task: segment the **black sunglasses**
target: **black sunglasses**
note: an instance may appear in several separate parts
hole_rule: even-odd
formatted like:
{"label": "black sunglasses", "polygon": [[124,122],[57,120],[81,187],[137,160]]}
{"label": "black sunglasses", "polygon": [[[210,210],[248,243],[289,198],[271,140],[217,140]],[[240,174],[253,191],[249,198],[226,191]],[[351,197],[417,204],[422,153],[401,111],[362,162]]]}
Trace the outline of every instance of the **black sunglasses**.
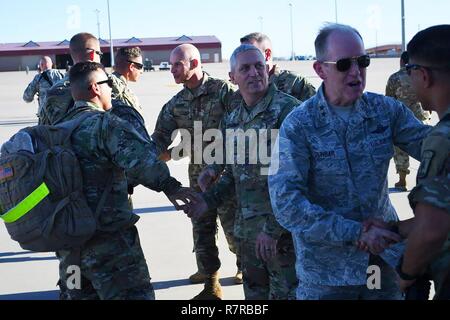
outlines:
{"label": "black sunglasses", "polygon": [[135,65],[135,66],[138,70],[142,70],[144,66],[143,64],[129,60],[126,61],[128,62]]}
{"label": "black sunglasses", "polygon": [[[109,84],[107,85],[111,88],[113,88],[113,80],[110,78],[106,79],[108,80],[105,80],[101,81],[95,83],[99,85],[104,84]],[[91,87],[90,85],[88,89],[91,89],[92,84]]]}
{"label": "black sunglasses", "polygon": [[335,64],[338,71],[341,72],[346,72],[351,68],[353,60],[354,61],[356,61],[359,68],[367,68],[370,64],[370,56],[368,55],[362,55],[362,56],[347,58],[340,59],[336,62],[332,61],[324,61],[321,63],[330,64]]}
{"label": "black sunglasses", "polygon": [[405,64],[405,69],[408,75],[410,76],[411,74],[411,70],[417,70],[421,68],[427,69],[430,70],[443,70],[450,69],[450,66],[446,67],[446,66],[441,67],[425,66],[417,64],[411,64],[407,63],[409,64]]}

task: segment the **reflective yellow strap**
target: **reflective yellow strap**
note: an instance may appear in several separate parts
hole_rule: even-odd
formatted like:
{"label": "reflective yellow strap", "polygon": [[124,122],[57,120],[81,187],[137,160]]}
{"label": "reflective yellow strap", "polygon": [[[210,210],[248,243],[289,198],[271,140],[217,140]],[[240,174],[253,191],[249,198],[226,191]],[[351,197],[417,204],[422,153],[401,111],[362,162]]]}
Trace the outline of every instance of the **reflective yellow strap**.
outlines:
{"label": "reflective yellow strap", "polygon": [[41,185],[22,201],[16,206],[3,215],[0,216],[6,223],[10,223],[14,222],[18,220],[25,215],[30,211],[46,197],[48,196],[50,192],[48,188],[44,182]]}

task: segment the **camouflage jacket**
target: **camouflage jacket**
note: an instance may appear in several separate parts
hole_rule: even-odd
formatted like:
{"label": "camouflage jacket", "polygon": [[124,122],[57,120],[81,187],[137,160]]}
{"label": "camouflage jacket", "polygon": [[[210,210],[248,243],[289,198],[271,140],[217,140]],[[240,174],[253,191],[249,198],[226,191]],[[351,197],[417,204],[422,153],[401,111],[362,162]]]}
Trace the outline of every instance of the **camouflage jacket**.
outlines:
{"label": "camouflage jacket", "polygon": [[279,90],[296,98],[301,101],[305,101],[307,100],[316,94],[316,90],[314,86],[310,83],[303,77],[290,71],[282,70],[276,65],[275,66],[274,74],[270,75],[269,81],[275,84]]}
{"label": "camouflage jacket", "polygon": [[[321,87],[317,95],[294,110],[285,120],[279,133],[279,149],[272,155],[272,164],[278,163],[269,176],[269,185],[273,209],[278,222],[292,233],[297,250],[297,272],[300,279],[307,283],[334,286],[366,285],[369,254],[358,250],[355,245],[361,234],[361,222],[373,217],[389,221],[398,221],[398,216],[389,199],[387,175],[390,161],[394,152],[394,144],[415,158],[419,160],[421,143],[431,129],[416,119],[411,111],[398,101],[372,93],[365,93],[355,104],[355,108],[346,125],[329,107]],[[386,251],[382,258],[392,266],[398,262],[403,250],[400,245]]]}
{"label": "camouflage jacket", "polygon": [[120,119],[109,112],[105,112],[95,104],[84,101],[77,101],[72,109],[61,121],[67,121],[75,118],[86,112],[92,112],[92,116],[85,120],[74,132],[71,137],[72,147],[79,160],[83,177],[83,189],[88,201],[89,206],[95,211],[97,205],[108,183],[108,177],[112,177],[112,190],[109,194],[99,218],[100,230],[109,232],[117,230],[122,227],[132,225],[138,220],[138,216],[133,214],[128,202],[127,181],[125,173],[143,185],[158,192],[162,191],[169,195],[179,188],[180,183],[170,176],[169,170],[165,163],[158,160],[155,145],[147,140],[143,139],[128,123]]}
{"label": "camouflage jacket", "polygon": [[417,96],[413,90],[411,84],[411,80],[407,73],[404,67],[397,72],[391,75],[387,82],[386,91],[386,96],[392,97],[398,100],[406,105],[414,114],[419,120],[424,121],[430,119],[430,112],[423,110]]}
{"label": "camouflage jacket", "polygon": [[[165,104],[160,112],[152,138],[158,146],[159,152],[165,152],[172,142],[172,136],[176,130],[183,129],[188,131],[192,141],[182,141],[182,143],[190,143],[190,151],[191,163],[193,163],[193,156],[195,151],[201,155],[204,147],[211,143],[211,141],[203,141],[203,137],[203,133],[208,129],[217,129],[224,114],[231,110],[229,103],[234,90],[231,84],[226,81],[213,78],[204,73],[203,81],[199,88],[192,91],[186,87]],[[204,144],[200,146],[194,151],[194,141],[195,137],[194,130],[194,122],[201,126],[202,130],[196,133],[201,134],[202,136],[196,138]],[[190,176],[196,175],[200,170],[201,165],[190,165]]]}
{"label": "camouflage jacket", "polygon": [[[205,200],[210,208],[215,208],[221,204],[224,199],[236,194],[238,213],[237,221],[243,224],[250,223],[250,219],[260,216],[265,216],[266,220],[262,231],[275,239],[279,239],[282,234],[287,232],[276,221],[272,211],[268,189],[267,176],[267,170],[269,165],[272,145],[276,139],[278,130],[271,134],[270,129],[279,129],[284,119],[291,110],[300,103],[296,98],[280,92],[273,83],[264,98],[256,105],[250,109],[245,104],[243,100],[240,106],[224,118],[222,125],[223,136],[227,137],[227,132],[241,130],[248,133],[253,130],[256,134],[254,139],[246,135],[244,148],[240,147],[239,137],[227,138],[224,143],[227,149],[227,163],[224,171],[219,181],[208,191],[204,195]],[[245,230],[237,225],[236,229],[240,231],[239,237],[245,237]],[[261,159],[262,151],[268,158],[266,162]],[[229,159],[230,143],[234,149]],[[245,158],[243,162],[239,160],[240,157]]]}
{"label": "camouflage jacket", "polygon": [[[417,203],[422,202],[447,211],[450,215],[450,106],[442,119],[433,129],[429,136],[424,140],[422,148],[422,160],[417,177],[417,185],[409,195],[410,204],[413,209]],[[435,283],[436,293],[438,295],[442,287],[445,276],[449,277],[450,263],[450,233],[448,239],[443,248],[440,255],[433,260],[429,271]]]}
{"label": "camouflage jacket", "polygon": [[114,107],[117,104],[122,104],[128,105],[132,107],[142,115],[142,111],[143,111],[138,99],[128,86],[127,80],[120,73],[115,72],[110,75],[110,77],[113,81],[112,98],[112,103]]}
{"label": "camouflage jacket", "polygon": [[44,105],[46,100],[47,92],[52,86],[64,77],[64,74],[58,70],[54,69],[49,69],[35,76],[34,78],[24,91],[23,98],[24,101],[29,103],[33,101],[36,94],[38,94],[39,109],[38,110],[38,116],[41,117],[41,111]]}

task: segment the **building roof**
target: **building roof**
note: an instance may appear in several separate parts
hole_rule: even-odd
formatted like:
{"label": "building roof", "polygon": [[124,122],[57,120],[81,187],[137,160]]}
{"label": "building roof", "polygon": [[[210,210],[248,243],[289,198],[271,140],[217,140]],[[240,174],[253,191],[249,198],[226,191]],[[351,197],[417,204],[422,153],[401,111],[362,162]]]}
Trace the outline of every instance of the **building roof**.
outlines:
{"label": "building roof", "polygon": [[[114,48],[128,47],[133,46],[138,46],[143,50],[170,50],[179,45],[185,43],[191,43],[200,49],[203,48],[214,48],[221,47],[221,41],[215,36],[191,36],[181,35],[183,36],[172,37],[150,38],[141,38],[133,37],[126,39],[114,39],[113,42]],[[65,38],[64,40],[45,42],[30,41],[23,43],[12,43],[0,44],[0,56],[30,55],[51,54],[69,54],[69,41]],[[109,52],[110,45],[108,40],[100,39],[100,43],[102,51]]]}
{"label": "building roof", "polygon": [[366,49],[366,52],[370,54],[372,53],[379,52],[384,52],[392,50],[395,51],[401,51],[402,49],[402,45],[400,44],[389,44],[387,45],[382,45],[375,47]]}

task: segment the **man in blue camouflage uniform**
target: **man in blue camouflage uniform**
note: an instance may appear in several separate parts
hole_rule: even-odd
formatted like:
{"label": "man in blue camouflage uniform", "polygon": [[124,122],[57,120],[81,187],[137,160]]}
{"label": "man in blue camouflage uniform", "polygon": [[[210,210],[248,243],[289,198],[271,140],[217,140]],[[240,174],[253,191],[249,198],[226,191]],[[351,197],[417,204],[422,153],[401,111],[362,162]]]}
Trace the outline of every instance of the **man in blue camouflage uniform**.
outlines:
{"label": "man in blue camouflage uniform", "polygon": [[38,75],[36,75],[32,81],[27,87],[23,95],[23,100],[28,103],[30,103],[33,101],[36,94],[38,95],[38,102],[39,106],[37,114],[39,121],[43,117],[42,113],[42,109],[45,104],[47,92],[51,87],[64,77],[63,73],[56,69],[52,69],[53,64],[51,58],[47,56],[43,56],[40,60],[39,66],[41,71]]}
{"label": "man in blue camouflage uniform", "polygon": [[[257,47],[246,44],[236,48],[230,60],[231,68],[230,77],[238,86],[243,98],[241,104],[229,114],[225,116],[221,125],[227,162],[219,181],[209,190],[187,211],[188,215],[197,218],[208,215],[207,210],[217,207],[226,199],[234,195],[237,199],[238,209],[235,221],[235,234],[238,239],[242,260],[244,291],[246,300],[295,299],[295,290],[298,283],[295,273],[295,253],[291,234],[277,223],[273,215],[268,190],[267,175],[269,163],[262,160],[261,150],[267,150],[269,162],[272,145],[276,138],[272,131],[277,132],[284,119],[291,110],[300,103],[297,99],[278,90],[274,84],[269,85],[268,70],[263,54]],[[237,135],[233,137],[228,135],[230,131]],[[244,133],[245,137],[239,136],[240,131]]]}
{"label": "man in blue camouflage uniform", "polygon": [[[287,117],[281,128],[279,136],[279,149],[272,157],[273,170],[269,176],[269,182],[272,205],[278,222],[293,234],[297,258],[296,266],[299,285],[297,292],[297,299],[401,299],[394,263],[400,255],[391,244],[402,240],[397,233],[379,227],[363,228],[363,222],[372,218],[379,218],[385,221],[397,221],[398,217],[389,199],[387,184],[387,173],[395,144],[415,158],[419,158],[421,142],[431,129],[415,118],[412,112],[396,100],[372,93],[364,93],[367,69],[371,59],[366,55],[362,38],[357,30],[345,25],[328,24],[319,33],[315,42],[317,60],[313,67],[324,82],[316,96],[304,103]],[[370,291],[367,276],[372,265],[380,271],[381,289]],[[358,249],[365,246],[370,249],[370,254]]]}
{"label": "man in blue camouflage uniform", "polygon": [[105,189],[111,189],[107,194],[105,204],[100,212],[96,235],[78,250],[58,251],[58,257],[60,264],[60,280],[67,285],[70,275],[66,272],[71,265],[79,265],[81,272],[81,288],[66,289],[67,299],[154,299],[154,291],[150,282],[150,277],[135,224],[140,218],[132,212],[127,200],[127,181],[125,174],[147,187],[158,192],[163,191],[174,204],[177,199],[186,202],[191,191],[184,189],[176,179],[172,178],[165,163],[159,160],[155,145],[149,141],[144,139],[126,122],[106,111],[111,108],[111,90],[112,84],[100,63],[84,62],[75,65],[70,72],[71,91],[75,101],[74,106],[61,122],[71,120],[87,114],[92,114],[72,133],[72,147],[79,160],[83,177],[83,190],[87,198],[89,206],[95,211]]}
{"label": "man in blue camouflage uniform", "polygon": [[422,160],[417,177],[417,184],[410,194],[409,198],[415,217],[409,220],[400,222],[399,230],[402,235],[408,238],[407,246],[401,263],[397,268],[401,281],[401,289],[408,292],[413,288],[423,283],[423,278],[434,280],[435,292],[434,300],[450,300],[450,41],[450,25],[441,25],[431,27],[416,34],[408,45],[407,49],[410,59],[406,67],[411,79],[412,86],[424,108],[430,111],[437,111],[440,121],[424,141],[422,147]]}

